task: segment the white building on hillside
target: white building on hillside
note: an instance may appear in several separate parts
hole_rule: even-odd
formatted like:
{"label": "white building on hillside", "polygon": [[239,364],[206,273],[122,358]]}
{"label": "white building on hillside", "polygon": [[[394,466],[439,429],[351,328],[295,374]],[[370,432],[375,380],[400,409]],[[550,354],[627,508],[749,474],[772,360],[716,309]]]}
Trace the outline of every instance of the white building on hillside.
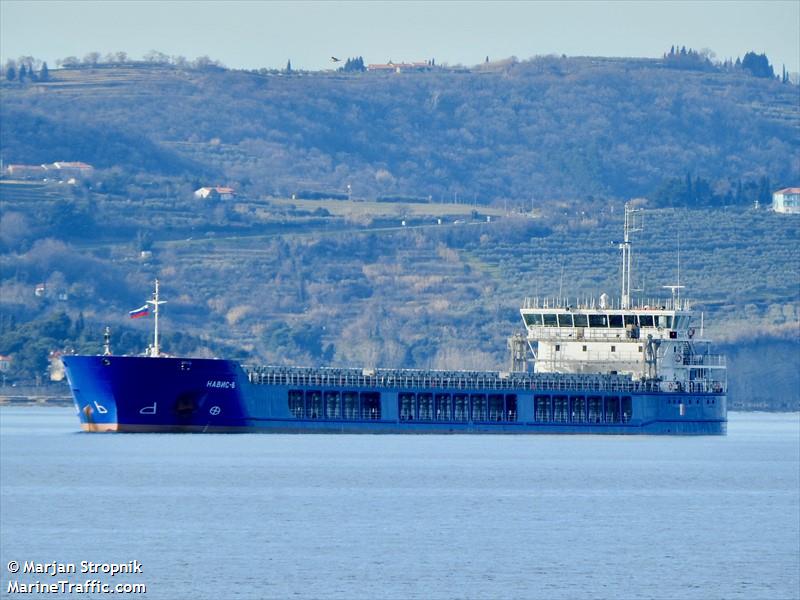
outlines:
{"label": "white building on hillside", "polygon": [[800,213],[800,187],[782,189],[773,193],[773,199],[772,208],[775,212],[782,213]]}
{"label": "white building on hillside", "polygon": [[49,167],[55,169],[59,175],[61,177],[65,179],[73,177],[82,178],[90,178],[94,172],[94,167],[91,165],[83,162],[75,161],[77,162],[59,161],[53,163]]}
{"label": "white building on hillside", "polygon": [[48,170],[47,166],[43,165],[13,164],[9,164],[5,170],[8,176],[17,179],[44,179],[47,175]]}
{"label": "white building on hillside", "polygon": [[230,187],[217,186],[215,187],[204,187],[200,188],[194,192],[195,198],[202,199],[210,198],[224,200],[231,200],[235,198],[236,194],[235,190]]}

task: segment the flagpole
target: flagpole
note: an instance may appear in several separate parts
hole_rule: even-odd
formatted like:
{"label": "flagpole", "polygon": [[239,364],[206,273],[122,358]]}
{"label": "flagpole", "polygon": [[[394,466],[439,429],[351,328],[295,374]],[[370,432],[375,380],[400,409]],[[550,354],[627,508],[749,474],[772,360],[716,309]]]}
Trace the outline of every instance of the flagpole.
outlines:
{"label": "flagpole", "polygon": [[154,304],[154,339],[153,356],[158,358],[159,354],[158,326],[159,306],[159,282],[156,277],[155,283]]}
{"label": "flagpole", "polygon": [[153,300],[147,301],[147,304],[152,304],[154,308],[154,343],[151,352],[151,357],[160,357],[159,342],[158,322],[159,310],[159,305],[167,302],[165,301],[159,301],[159,280],[155,278],[155,288]]}

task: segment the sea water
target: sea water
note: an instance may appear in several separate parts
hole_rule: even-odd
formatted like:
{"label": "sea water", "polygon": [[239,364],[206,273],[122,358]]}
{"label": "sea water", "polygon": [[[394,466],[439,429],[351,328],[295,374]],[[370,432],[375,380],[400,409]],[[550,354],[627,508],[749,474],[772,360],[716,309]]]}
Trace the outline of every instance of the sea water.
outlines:
{"label": "sea water", "polygon": [[[414,435],[120,434],[82,434],[71,408],[3,407],[0,416],[0,596],[28,597],[8,590],[9,581],[52,583],[56,581],[146,584],[147,599],[209,598],[608,598],[787,599],[800,597],[800,417],[796,414],[731,414],[727,437]],[[9,561],[75,565],[76,575],[8,573]],[[82,563],[123,564],[140,561],[142,573],[81,573]]]}

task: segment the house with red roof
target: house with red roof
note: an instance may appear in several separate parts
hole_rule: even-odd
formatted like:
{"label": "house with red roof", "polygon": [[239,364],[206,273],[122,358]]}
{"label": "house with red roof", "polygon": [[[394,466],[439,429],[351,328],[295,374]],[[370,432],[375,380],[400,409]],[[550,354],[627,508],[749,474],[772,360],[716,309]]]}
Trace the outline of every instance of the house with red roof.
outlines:
{"label": "house with red roof", "polygon": [[207,199],[207,198],[223,200],[231,200],[236,197],[236,193],[233,187],[217,186],[212,187],[202,187],[194,191],[194,197],[200,199]]}

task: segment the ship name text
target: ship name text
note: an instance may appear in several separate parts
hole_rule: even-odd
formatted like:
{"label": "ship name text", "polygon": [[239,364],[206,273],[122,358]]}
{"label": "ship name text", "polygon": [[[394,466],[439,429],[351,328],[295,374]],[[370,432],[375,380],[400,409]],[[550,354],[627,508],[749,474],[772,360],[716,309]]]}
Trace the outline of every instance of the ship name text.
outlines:
{"label": "ship name text", "polygon": [[236,381],[212,380],[207,381],[207,388],[236,389]]}

